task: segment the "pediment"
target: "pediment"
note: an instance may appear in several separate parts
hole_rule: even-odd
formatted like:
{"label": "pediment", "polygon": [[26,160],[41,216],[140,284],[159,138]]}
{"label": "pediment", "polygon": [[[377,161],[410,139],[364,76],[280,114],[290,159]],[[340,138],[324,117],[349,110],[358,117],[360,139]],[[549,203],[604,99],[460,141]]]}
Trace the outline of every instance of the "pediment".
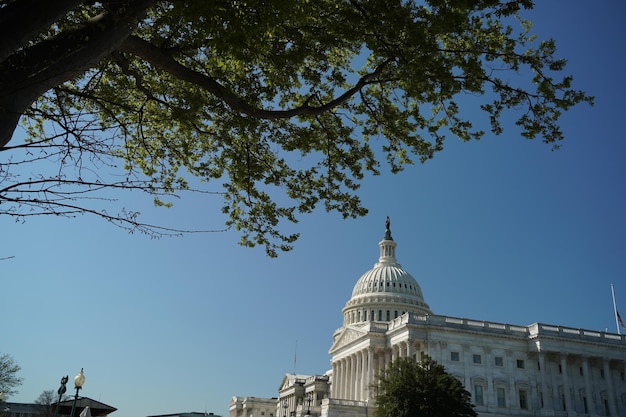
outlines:
{"label": "pediment", "polygon": [[329,351],[331,353],[342,347],[346,346],[350,344],[368,334],[368,332],[364,330],[358,328],[350,327],[345,327],[336,338],[334,342]]}

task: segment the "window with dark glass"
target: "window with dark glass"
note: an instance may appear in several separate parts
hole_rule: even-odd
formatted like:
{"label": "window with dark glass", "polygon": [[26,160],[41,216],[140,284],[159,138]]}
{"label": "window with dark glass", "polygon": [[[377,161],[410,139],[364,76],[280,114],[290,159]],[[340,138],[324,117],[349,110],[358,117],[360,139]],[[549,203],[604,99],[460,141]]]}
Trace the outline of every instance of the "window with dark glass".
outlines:
{"label": "window with dark glass", "polygon": [[519,400],[520,408],[523,409],[528,409],[527,392],[526,390],[519,390]]}
{"label": "window with dark glass", "polygon": [[476,405],[483,405],[483,386],[481,385],[475,385],[474,390],[474,401]]}
{"label": "window with dark glass", "polygon": [[505,389],[502,387],[497,387],[496,390],[497,406],[500,407],[506,407],[506,396]]}

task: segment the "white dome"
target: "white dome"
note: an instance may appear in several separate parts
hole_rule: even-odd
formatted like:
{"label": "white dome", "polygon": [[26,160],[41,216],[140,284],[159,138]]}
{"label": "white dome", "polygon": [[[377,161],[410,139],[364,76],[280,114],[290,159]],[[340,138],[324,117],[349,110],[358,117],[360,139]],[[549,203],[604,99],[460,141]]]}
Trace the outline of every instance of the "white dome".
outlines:
{"label": "white dome", "polygon": [[416,280],[407,272],[401,266],[396,260],[395,255],[396,244],[392,239],[388,220],[384,239],[379,243],[380,251],[380,258],[373,268],[362,275],[355,285],[353,290],[351,299],[347,302],[343,310],[344,318],[344,324],[372,321],[388,321],[406,312],[416,313],[421,315],[432,313],[429,307],[424,301],[421,289]]}
{"label": "white dome", "polygon": [[421,289],[415,279],[398,264],[387,264],[377,263],[374,268],[362,275],[355,285],[352,294],[352,300],[364,295],[369,296],[373,294],[384,293],[392,293],[396,295],[402,294],[405,298],[413,298],[419,303],[423,303],[423,297]]}

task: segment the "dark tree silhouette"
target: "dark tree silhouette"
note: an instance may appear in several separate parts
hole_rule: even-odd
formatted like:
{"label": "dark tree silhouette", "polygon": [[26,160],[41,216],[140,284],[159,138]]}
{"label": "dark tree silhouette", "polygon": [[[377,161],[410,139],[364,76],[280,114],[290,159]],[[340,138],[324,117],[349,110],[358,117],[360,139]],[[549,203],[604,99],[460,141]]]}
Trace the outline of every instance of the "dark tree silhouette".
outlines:
{"label": "dark tree silhouette", "polygon": [[444,367],[428,357],[420,362],[410,358],[401,358],[391,363],[380,376],[375,388],[377,392],[376,403],[376,417],[476,417],[477,413],[473,409],[470,393],[464,389],[463,385],[458,379],[447,373]]}

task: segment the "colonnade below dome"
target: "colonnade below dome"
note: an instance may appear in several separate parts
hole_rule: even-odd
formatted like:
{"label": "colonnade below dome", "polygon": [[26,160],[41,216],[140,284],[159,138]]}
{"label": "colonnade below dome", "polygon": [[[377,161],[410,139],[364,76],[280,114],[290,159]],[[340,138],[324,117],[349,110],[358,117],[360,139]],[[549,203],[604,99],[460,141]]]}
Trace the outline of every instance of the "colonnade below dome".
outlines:
{"label": "colonnade below dome", "polygon": [[381,322],[388,322],[406,313],[404,310],[392,309],[370,309],[364,308],[359,310],[353,309],[344,313],[344,325],[356,324],[366,322],[372,322],[376,321]]}
{"label": "colonnade below dome", "polygon": [[369,346],[339,358],[333,359],[332,364],[333,377],[331,397],[337,399],[360,401],[371,401],[375,396],[371,389],[377,375],[393,361],[399,358],[406,357],[417,359],[423,356],[426,342],[420,341],[412,341],[404,340],[388,348]]}

